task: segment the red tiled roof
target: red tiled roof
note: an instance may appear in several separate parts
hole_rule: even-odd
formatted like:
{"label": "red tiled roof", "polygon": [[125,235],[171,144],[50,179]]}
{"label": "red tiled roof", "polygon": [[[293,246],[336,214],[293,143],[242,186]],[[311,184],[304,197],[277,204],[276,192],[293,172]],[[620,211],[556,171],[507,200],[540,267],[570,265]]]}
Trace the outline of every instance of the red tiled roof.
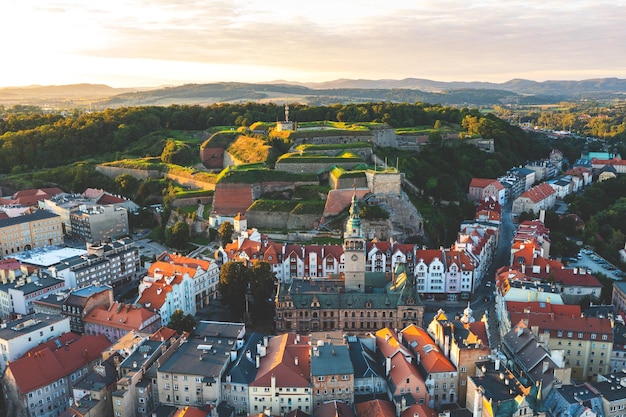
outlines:
{"label": "red tiled roof", "polygon": [[[405,385],[407,379],[409,379],[412,385],[416,384],[420,385],[419,390],[419,394],[414,387],[411,391],[420,395],[426,392],[425,382],[419,372],[413,364],[409,363],[405,357],[400,353],[398,351],[391,359],[391,368],[389,371],[389,377],[393,382],[396,387]],[[398,395],[398,392],[393,393]]]}
{"label": "red tiled roof", "polygon": [[498,181],[494,179],[480,178],[472,178],[469,187],[476,188],[484,188],[494,182]]}
{"label": "red tiled roof", "polygon": [[[612,329],[610,319],[606,318],[588,317],[581,317],[580,306],[576,305],[554,305],[549,303],[525,302],[507,302],[507,307],[509,314],[511,323],[518,323],[524,320],[528,328],[535,326],[539,327],[539,332],[549,331],[552,337],[565,337],[563,332],[573,332],[572,339],[592,340],[591,334],[607,335],[607,339],[602,339],[611,342],[612,340]],[[558,336],[558,331],[563,334]],[[583,337],[578,337],[580,333]]]}
{"label": "red tiled roof", "polygon": [[[481,341],[481,345],[486,347],[489,346],[489,342],[488,338],[487,329],[485,323],[481,321],[476,321],[468,324],[470,332],[476,337],[476,341],[479,340]],[[468,340],[468,344],[474,342],[473,340]]]}
{"label": "red tiled roof", "polygon": [[335,216],[351,205],[352,198],[355,193],[359,200],[363,198],[366,194],[370,192],[367,188],[364,189],[343,189],[329,190],[323,214],[324,217]]}
{"label": "red tiled roof", "polygon": [[116,302],[108,308],[104,306],[99,306],[93,309],[83,320],[86,323],[95,324],[114,328],[139,331],[143,328],[143,324],[156,315],[152,310],[134,305],[124,305]]}
{"label": "red tiled roof", "polygon": [[415,353],[419,354],[421,366],[429,373],[455,372],[456,370],[454,366],[450,361],[439,349],[434,341],[425,330],[411,324],[401,331],[404,340],[411,346],[413,342],[417,342],[416,346],[412,348]]}
{"label": "red tiled roof", "polygon": [[385,358],[391,357],[397,353],[398,351],[402,352],[404,356],[411,356],[410,350],[400,343],[398,337],[397,333],[393,330],[385,327],[379,330],[375,334],[377,347]]}
{"label": "red tiled roof", "polygon": [[602,285],[596,277],[590,273],[586,273],[586,270],[576,268],[572,269],[568,268],[552,268],[548,271],[543,267],[539,273],[531,273],[531,277],[540,278],[546,280],[553,276],[554,282],[564,286],[585,287],[602,288]]}
{"label": "red tiled roof", "polygon": [[174,336],[177,335],[177,331],[164,326],[160,328],[150,336],[150,339],[159,341],[164,340],[162,341],[168,340]]}
{"label": "red tiled roof", "polygon": [[474,266],[471,260],[467,254],[463,251],[445,250],[444,252],[446,259],[446,264],[447,268],[454,263],[454,264],[458,265],[459,269],[466,271],[474,270]]}
{"label": "red tiled roof", "polygon": [[547,198],[555,193],[555,190],[547,183],[542,183],[538,185],[521,194],[520,198],[526,198],[530,199],[533,203],[537,203]]}
{"label": "red tiled roof", "polygon": [[126,201],[122,198],[106,193],[99,198],[96,203],[101,205],[105,205],[121,203],[125,202]]}
{"label": "red tiled roof", "polygon": [[356,404],[356,410],[359,417],[396,417],[396,413],[395,406],[391,402],[383,400],[373,400],[369,401]]}
{"label": "red tiled roof", "polygon": [[[252,386],[270,387],[272,375],[274,376],[277,387],[310,387],[310,347],[305,339],[295,344],[296,336],[293,332],[275,336],[270,339],[268,344],[266,357],[261,358],[261,363],[257,373],[257,378],[249,385]],[[298,365],[296,365],[296,358],[298,358]]]}
{"label": "red tiled roof", "polygon": [[443,255],[442,250],[434,249],[424,249],[416,251],[416,264],[421,258],[427,266],[436,258],[443,262]]}
{"label": "red tiled roof", "polygon": [[438,416],[437,412],[432,409],[424,404],[413,404],[408,408],[401,413],[401,417],[412,417],[416,416],[423,417],[436,417]]}
{"label": "red tiled roof", "polygon": [[50,342],[32,349],[25,355],[9,364],[8,368],[14,377],[19,391],[24,394],[51,383],[81,368],[100,357],[103,351],[111,345],[105,335],[84,335],[67,344],[62,344],[58,348],[53,339],[50,347]]}
{"label": "red tiled roof", "polygon": [[312,417],[356,417],[350,406],[345,403],[340,401],[334,400],[323,404],[316,409]]}
{"label": "red tiled roof", "polygon": [[199,267],[201,269],[205,271],[209,269],[211,265],[210,261],[194,258],[184,256],[176,254],[166,253],[166,252],[161,254],[157,257],[157,261],[162,261],[184,266],[195,269]]}
{"label": "red tiled roof", "polygon": [[21,262],[14,258],[6,258],[1,260],[0,261],[0,270],[12,271],[13,270],[19,270],[21,265]]}
{"label": "red tiled roof", "polygon": [[186,406],[182,409],[177,410],[174,414],[173,417],[207,417],[208,414],[206,410],[202,410],[194,407]]}
{"label": "red tiled roof", "polygon": [[476,210],[478,211],[483,210],[490,210],[495,211],[499,213],[502,211],[501,206],[495,199],[491,197],[487,199],[479,202]]}
{"label": "red tiled roof", "polygon": [[213,201],[213,206],[212,213],[228,216],[234,216],[240,213],[245,213],[253,202],[252,186],[248,184],[217,184],[215,190]]}
{"label": "red tiled roof", "polygon": [[36,205],[39,201],[51,198],[51,197],[64,192],[60,188],[54,187],[49,188],[37,189],[22,190],[17,192],[13,194],[12,199],[18,204],[25,206],[29,206]]}

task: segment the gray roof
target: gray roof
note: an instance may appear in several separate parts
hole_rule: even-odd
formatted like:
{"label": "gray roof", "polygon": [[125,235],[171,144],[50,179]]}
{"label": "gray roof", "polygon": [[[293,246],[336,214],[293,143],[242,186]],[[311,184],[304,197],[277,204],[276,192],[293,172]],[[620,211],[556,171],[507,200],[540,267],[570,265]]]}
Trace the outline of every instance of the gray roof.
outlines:
{"label": "gray roof", "polygon": [[118,378],[117,371],[114,362],[114,357],[120,355],[116,353],[110,356],[107,360],[102,362],[100,369],[96,368],[88,373],[75,384],[76,388],[87,390],[101,390],[102,388],[110,386],[116,382]]}
{"label": "gray roof", "polygon": [[27,214],[10,218],[0,219],[0,228],[11,226],[19,224],[26,223],[33,221],[37,221],[51,218],[60,217],[58,215],[46,210],[38,210],[30,214]]}
{"label": "gray roof", "polygon": [[[263,340],[263,335],[259,333],[251,333],[247,339],[243,347],[238,351],[237,358],[229,367],[225,373],[225,375],[230,375],[231,379],[231,382],[249,385],[256,377],[257,371],[256,364],[257,344]],[[250,357],[246,354],[250,350]]]}
{"label": "gray roof", "polygon": [[363,343],[357,338],[349,338],[348,342],[350,358],[353,366],[354,378],[363,378],[380,377],[384,375],[384,371],[381,363],[376,360],[376,354],[363,345]]}
{"label": "gray roof", "polygon": [[294,307],[299,308],[309,307],[315,301],[319,302],[320,308],[335,309],[396,309],[398,305],[423,305],[410,278],[404,281],[399,280],[400,284],[393,289],[391,282],[386,279],[385,274],[372,274],[366,273],[366,285],[365,292],[361,293],[353,292],[345,293],[343,281],[339,280],[324,279],[310,280],[294,279],[290,285],[281,285],[279,289],[279,296],[280,300],[290,299],[294,302]]}
{"label": "gray roof", "polygon": [[619,382],[614,382],[604,381],[602,382],[590,382],[589,384],[599,392],[606,400],[610,402],[617,401],[624,401],[626,398],[626,386],[622,386]]}
{"label": "gray roof", "polygon": [[6,323],[6,327],[0,328],[0,339],[5,340],[9,340],[37,330],[43,328],[50,326],[67,319],[65,316],[53,314],[35,313]]}
{"label": "gray roof", "polygon": [[354,375],[354,369],[350,357],[349,348],[345,345],[339,345],[325,344],[321,346],[313,346],[312,348],[313,352],[311,358],[311,376],[336,375]]}
{"label": "gray roof", "polygon": [[138,369],[142,367],[146,362],[153,361],[153,356],[155,352],[159,350],[164,343],[160,341],[154,340],[146,340],[122,361],[119,368],[134,369]]}
{"label": "gray roof", "polygon": [[236,349],[236,343],[239,336],[243,337],[246,326],[242,323],[234,323],[201,321],[196,328],[194,336],[190,336],[159,368],[159,372],[163,372],[203,376],[205,381],[217,382],[221,379],[222,371],[230,360],[231,351]]}
{"label": "gray roof", "polygon": [[41,291],[46,288],[57,286],[60,284],[65,284],[64,280],[54,278],[47,276],[38,277],[33,275],[31,282],[25,284],[17,287],[16,282],[4,284],[3,283],[2,287],[5,291],[9,289],[15,289],[20,291],[25,294],[29,294]]}

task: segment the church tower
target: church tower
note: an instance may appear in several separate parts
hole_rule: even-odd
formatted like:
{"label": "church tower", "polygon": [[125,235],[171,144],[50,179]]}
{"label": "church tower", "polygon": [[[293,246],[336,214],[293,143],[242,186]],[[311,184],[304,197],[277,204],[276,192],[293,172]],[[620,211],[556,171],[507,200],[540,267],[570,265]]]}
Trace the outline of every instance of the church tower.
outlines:
{"label": "church tower", "polygon": [[349,217],[347,221],[344,236],[344,265],[345,287],[345,292],[359,292],[363,293],[365,290],[365,270],[366,260],[365,245],[366,241],[363,235],[362,225],[359,213],[359,209],[358,200],[355,192],[352,198]]}

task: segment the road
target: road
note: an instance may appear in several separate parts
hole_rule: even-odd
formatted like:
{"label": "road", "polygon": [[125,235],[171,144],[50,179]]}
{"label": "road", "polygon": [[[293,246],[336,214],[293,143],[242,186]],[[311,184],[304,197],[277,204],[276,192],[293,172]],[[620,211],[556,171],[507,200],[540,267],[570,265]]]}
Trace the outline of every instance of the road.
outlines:
{"label": "road", "polygon": [[[495,348],[500,344],[500,340],[494,306],[495,276],[496,271],[501,267],[510,264],[510,253],[513,236],[518,226],[513,221],[511,213],[512,202],[509,202],[502,207],[499,239],[493,263],[489,268],[482,282],[472,296],[470,305],[473,312],[473,317],[477,320],[481,320],[485,312],[487,312],[489,331],[490,345]],[[467,307],[467,302],[459,301],[445,301],[433,302],[423,301],[426,307],[426,311],[424,315],[424,325],[426,328],[439,308],[443,308],[447,312],[449,317],[457,314],[462,315],[463,310]],[[484,299],[489,296],[488,302]]]}

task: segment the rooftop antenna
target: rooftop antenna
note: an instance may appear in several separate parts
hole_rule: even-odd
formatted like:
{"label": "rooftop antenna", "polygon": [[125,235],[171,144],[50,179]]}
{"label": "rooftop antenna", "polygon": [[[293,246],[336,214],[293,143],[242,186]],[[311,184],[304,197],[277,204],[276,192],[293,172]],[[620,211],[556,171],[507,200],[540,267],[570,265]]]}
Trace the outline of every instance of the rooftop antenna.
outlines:
{"label": "rooftop antenna", "polygon": [[288,122],[289,120],[289,107],[287,102],[285,105],[285,122]]}

